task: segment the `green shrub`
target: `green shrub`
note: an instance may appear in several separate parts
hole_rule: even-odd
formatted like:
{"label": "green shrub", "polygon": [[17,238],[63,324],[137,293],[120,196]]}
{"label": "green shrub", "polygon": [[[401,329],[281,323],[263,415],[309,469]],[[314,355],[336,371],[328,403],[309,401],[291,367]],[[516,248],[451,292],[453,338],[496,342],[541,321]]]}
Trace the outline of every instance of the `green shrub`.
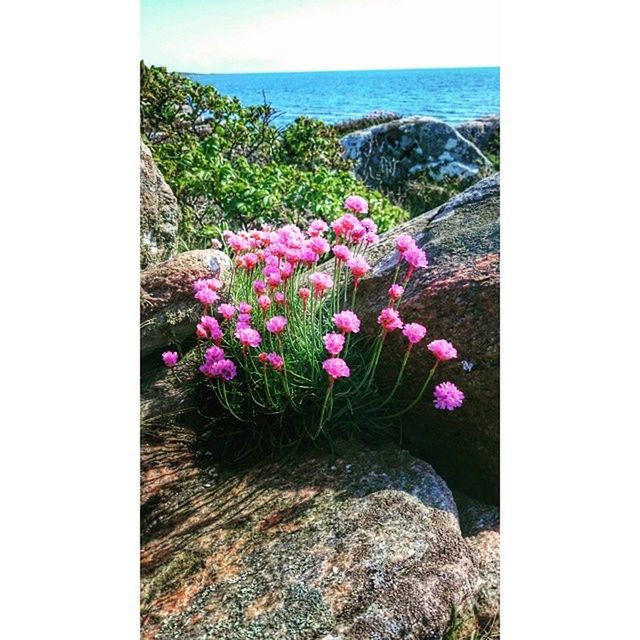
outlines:
{"label": "green shrub", "polygon": [[307,117],[299,117],[283,131],[281,146],[278,156],[280,162],[296,166],[307,171],[313,171],[320,168],[330,168],[348,171],[352,169],[352,162],[343,159],[343,152],[339,138],[334,128],[320,121]]}
{"label": "green shrub", "polygon": [[300,118],[280,132],[272,123],[276,111],[267,104],[244,108],[237,99],[223,96],[210,86],[202,86],[181,75],[141,64],[141,132],[165,178],[177,197],[183,213],[180,234],[180,249],[204,248],[224,229],[258,225],[262,223],[305,223],[316,217],[332,220],[346,196],[356,193],[367,198],[376,212],[374,218],[381,232],[408,218],[407,212],[355,178],[344,158],[337,135],[331,127],[309,118]]}

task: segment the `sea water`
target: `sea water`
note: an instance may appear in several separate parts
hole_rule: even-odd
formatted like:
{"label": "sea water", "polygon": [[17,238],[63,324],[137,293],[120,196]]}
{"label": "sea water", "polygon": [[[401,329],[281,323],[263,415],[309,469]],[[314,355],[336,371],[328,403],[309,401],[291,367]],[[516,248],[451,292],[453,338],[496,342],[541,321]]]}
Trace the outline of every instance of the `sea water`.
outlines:
{"label": "sea water", "polygon": [[266,99],[280,114],[274,122],[278,125],[286,125],[299,116],[306,115],[331,123],[361,117],[375,111],[392,112],[405,116],[418,115],[432,116],[454,125],[466,120],[500,113],[500,76],[498,67],[471,68],[304,72],[290,73],[204,74],[185,73],[188,77],[203,84],[212,85],[224,95],[238,97],[244,105],[261,104]]}

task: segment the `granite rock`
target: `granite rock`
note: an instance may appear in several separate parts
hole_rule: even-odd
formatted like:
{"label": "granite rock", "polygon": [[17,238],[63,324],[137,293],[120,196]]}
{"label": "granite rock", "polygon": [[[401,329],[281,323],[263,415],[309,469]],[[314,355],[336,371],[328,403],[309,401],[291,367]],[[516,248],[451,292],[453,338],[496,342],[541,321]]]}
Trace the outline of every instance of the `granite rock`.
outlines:
{"label": "granite rock", "polygon": [[178,230],[181,216],[178,203],[171,189],[164,179],[153,158],[150,149],[141,141],[140,146],[140,265],[142,269],[173,257],[177,249]]}
{"label": "granite rock", "polygon": [[489,151],[499,143],[500,129],[500,115],[492,115],[464,122],[455,127],[458,132],[465,138],[473,143],[483,152]]}
{"label": "granite rock", "polygon": [[495,632],[499,626],[500,608],[500,515],[498,507],[481,503],[457,492],[455,498],[459,513],[459,520],[462,533],[470,547],[475,565],[478,571],[479,582],[476,587],[474,614],[478,624],[483,629]]}
{"label": "granite rock", "polygon": [[[410,221],[381,236],[381,242],[369,250],[367,258],[373,267],[360,284],[356,308],[363,321],[363,327],[373,336],[377,328],[376,319],[381,309],[387,305],[387,292],[394,275],[399,255],[394,247],[395,237],[401,233],[411,234],[429,258],[429,268],[415,271],[398,308],[405,322],[420,322],[428,328],[427,340],[416,348],[410,359],[402,389],[408,402],[416,395],[433,360],[424,345],[430,340],[442,338],[450,340],[458,350],[459,358],[446,363],[439,369],[436,381],[450,380],[464,391],[466,398],[462,407],[453,412],[435,410],[428,399],[402,421],[407,443],[416,454],[430,461],[446,479],[475,497],[494,503],[498,502],[499,483],[499,173],[482,180],[441,206]],[[388,337],[379,369],[383,382],[392,382],[405,350],[405,341],[398,331]]]}
{"label": "granite rock", "polygon": [[338,443],[336,455],[312,453],[278,462],[268,461],[250,469],[227,471],[201,463],[193,453],[197,446],[193,432],[185,427],[159,424],[142,432],[142,640],[252,640],[376,640],[398,638],[442,638],[453,608],[472,612],[479,577],[472,552],[460,531],[456,505],[447,486],[428,464],[393,446],[373,451],[354,444]]}
{"label": "granite rock", "polygon": [[195,326],[202,312],[202,305],[193,299],[193,282],[199,278],[217,277],[223,280],[230,274],[231,264],[229,257],[221,251],[211,250],[197,250],[181,253],[175,257],[145,270],[141,273],[140,316],[140,346],[141,356],[178,344],[185,339],[194,335]]}
{"label": "granite rock", "polygon": [[437,183],[449,178],[461,181],[478,180],[492,171],[492,164],[475,145],[458,133],[455,128],[436,118],[417,116],[397,120],[351,133],[341,139],[345,158],[353,160],[356,176],[370,186],[377,188],[393,188],[421,175],[426,176],[431,181]]}

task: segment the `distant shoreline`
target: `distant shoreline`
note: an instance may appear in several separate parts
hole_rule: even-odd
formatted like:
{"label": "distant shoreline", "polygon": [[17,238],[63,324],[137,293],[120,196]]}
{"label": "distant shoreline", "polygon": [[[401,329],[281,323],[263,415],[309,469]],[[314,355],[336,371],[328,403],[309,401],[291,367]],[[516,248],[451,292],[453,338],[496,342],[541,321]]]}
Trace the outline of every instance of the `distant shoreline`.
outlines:
{"label": "distant shoreline", "polygon": [[190,77],[195,76],[212,76],[267,75],[290,74],[327,74],[350,73],[367,73],[421,71],[430,71],[483,70],[500,70],[500,66],[473,66],[471,67],[419,67],[399,68],[377,69],[360,69],[316,70],[274,71],[253,71],[231,72],[220,72],[216,71],[206,72],[178,71],[176,72]]}

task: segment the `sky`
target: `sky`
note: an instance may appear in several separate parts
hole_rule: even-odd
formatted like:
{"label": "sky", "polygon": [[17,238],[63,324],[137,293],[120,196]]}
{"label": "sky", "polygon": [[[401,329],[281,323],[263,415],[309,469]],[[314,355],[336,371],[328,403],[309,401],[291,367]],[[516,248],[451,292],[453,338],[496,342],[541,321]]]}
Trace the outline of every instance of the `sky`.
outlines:
{"label": "sky", "polygon": [[141,0],[141,58],[148,64],[164,66],[173,71],[208,73],[424,68],[449,67],[499,66],[499,0]]}

